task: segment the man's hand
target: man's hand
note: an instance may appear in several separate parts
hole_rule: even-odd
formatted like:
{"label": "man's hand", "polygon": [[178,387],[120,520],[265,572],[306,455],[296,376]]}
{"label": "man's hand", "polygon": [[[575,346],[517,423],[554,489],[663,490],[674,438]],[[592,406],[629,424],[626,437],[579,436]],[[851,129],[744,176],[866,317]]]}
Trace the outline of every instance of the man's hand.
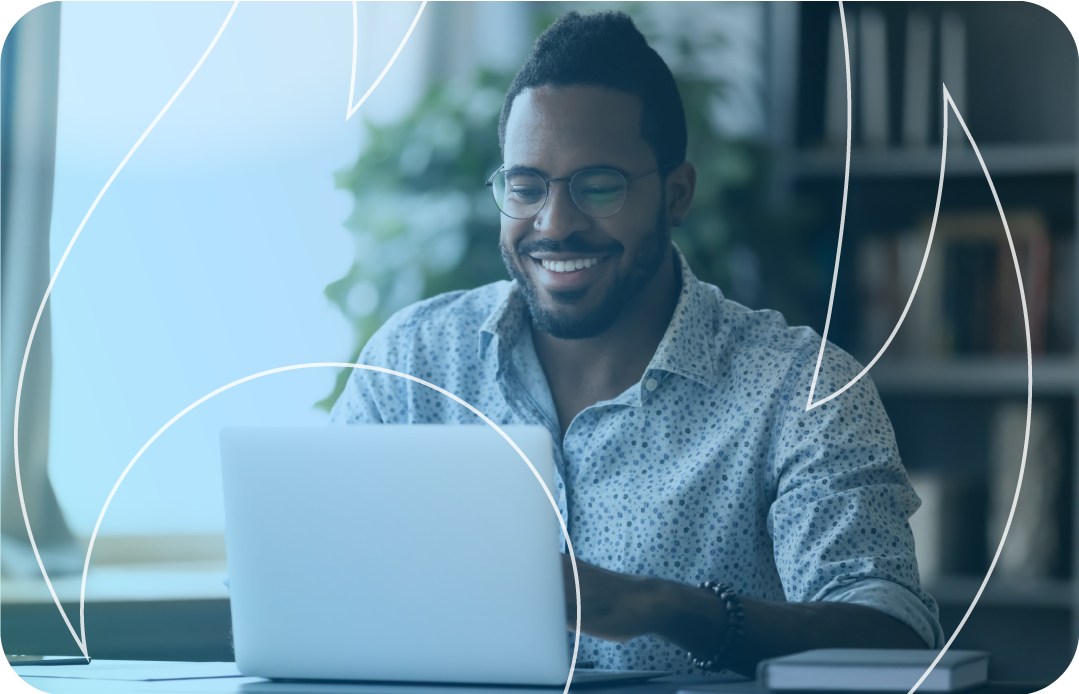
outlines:
{"label": "man's hand", "polygon": [[[582,607],[581,632],[605,640],[623,642],[642,635],[653,634],[700,656],[708,657],[719,652],[727,626],[726,608],[712,592],[672,581],[617,573],[577,559]],[[759,660],[816,648],[925,648],[925,643],[909,626],[882,612],[862,605],[832,602],[790,603],[767,602],[744,597],[741,601],[745,611],[744,632],[725,663],[727,668],[751,677]],[[576,623],[576,603],[572,567],[568,555],[562,555],[568,629],[574,631]]]}
{"label": "man's hand", "polygon": [[[617,573],[576,559],[582,603],[581,632],[608,641],[622,642],[657,631],[658,604],[663,582],[646,577]],[[563,554],[563,565],[567,627],[572,632],[576,627],[576,597],[572,565],[568,554]]]}

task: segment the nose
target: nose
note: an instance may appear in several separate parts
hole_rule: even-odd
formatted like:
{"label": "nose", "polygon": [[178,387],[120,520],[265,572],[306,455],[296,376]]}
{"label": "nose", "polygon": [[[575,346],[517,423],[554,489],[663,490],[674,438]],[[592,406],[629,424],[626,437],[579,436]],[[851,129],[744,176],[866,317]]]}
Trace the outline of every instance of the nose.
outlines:
{"label": "nose", "polygon": [[579,231],[587,230],[592,225],[592,218],[583,212],[572,199],[568,181],[551,181],[546,203],[533,219],[534,230],[549,238],[559,241]]}

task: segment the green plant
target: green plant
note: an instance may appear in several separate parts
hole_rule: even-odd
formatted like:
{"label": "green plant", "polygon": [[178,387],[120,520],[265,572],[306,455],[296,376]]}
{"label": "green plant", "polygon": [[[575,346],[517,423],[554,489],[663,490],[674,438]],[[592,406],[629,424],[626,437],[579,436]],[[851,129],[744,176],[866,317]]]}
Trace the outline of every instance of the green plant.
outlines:
{"label": "green plant", "polygon": [[[506,277],[498,249],[499,213],[484,182],[501,163],[496,128],[502,101],[511,76],[483,70],[468,87],[433,86],[406,118],[386,126],[365,122],[369,144],[352,167],[336,174],[336,186],[351,191],[355,201],[353,212],[344,224],[353,235],[356,250],[353,265],[345,276],[326,287],[325,294],[354,325],[355,339],[352,358],[355,362],[364,343],[391,314],[417,300],[455,289],[470,288]],[[315,405],[329,410],[342,390],[350,370],[340,372],[333,393]]]}

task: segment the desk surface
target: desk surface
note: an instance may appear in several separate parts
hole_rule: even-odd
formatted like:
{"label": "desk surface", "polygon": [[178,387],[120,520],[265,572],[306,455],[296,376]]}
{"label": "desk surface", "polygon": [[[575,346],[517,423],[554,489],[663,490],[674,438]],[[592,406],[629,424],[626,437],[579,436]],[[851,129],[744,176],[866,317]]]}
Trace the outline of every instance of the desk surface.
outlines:
{"label": "desk surface", "polygon": [[[98,660],[86,665],[50,666],[16,666],[15,671],[34,687],[49,694],[166,694],[523,694],[561,691],[556,688],[520,688],[489,686],[476,687],[453,685],[442,686],[368,683],[274,682],[259,678],[241,676],[233,663],[212,663]],[[709,691],[721,694],[761,694],[754,681],[739,682],[669,677],[643,683],[598,685],[571,687],[573,691],[613,694],[676,694],[680,691]],[[991,683],[968,691],[964,694],[1029,694],[1043,688],[1044,684]]]}

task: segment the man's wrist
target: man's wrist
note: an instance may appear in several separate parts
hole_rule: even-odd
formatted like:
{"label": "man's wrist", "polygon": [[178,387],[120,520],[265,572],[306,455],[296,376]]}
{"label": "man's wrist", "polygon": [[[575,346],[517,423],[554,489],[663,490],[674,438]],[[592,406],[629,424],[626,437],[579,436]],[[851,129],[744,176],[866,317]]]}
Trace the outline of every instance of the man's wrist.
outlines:
{"label": "man's wrist", "polygon": [[686,649],[703,652],[719,647],[724,635],[722,627],[725,623],[726,614],[723,602],[710,592],[691,585],[670,581],[655,579],[657,584],[652,590],[649,619],[650,633]]}

